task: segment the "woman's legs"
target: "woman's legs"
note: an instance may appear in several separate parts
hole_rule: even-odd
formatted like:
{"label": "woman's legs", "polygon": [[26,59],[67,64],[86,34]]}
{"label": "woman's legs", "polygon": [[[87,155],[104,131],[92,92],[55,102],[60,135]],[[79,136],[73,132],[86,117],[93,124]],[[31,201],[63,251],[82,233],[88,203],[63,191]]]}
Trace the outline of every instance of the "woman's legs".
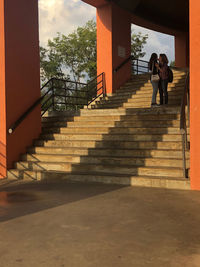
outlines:
{"label": "woman's legs", "polygon": [[160,101],[160,105],[163,105],[163,92],[162,83],[160,79],[158,86],[159,87]]}
{"label": "woman's legs", "polygon": [[152,104],[156,104],[156,100],[158,89],[158,82],[151,81],[153,82],[151,82],[152,84],[153,89],[152,100]]}
{"label": "woman's legs", "polygon": [[162,80],[162,85],[165,99],[165,104],[168,104],[168,90],[167,92],[168,86],[168,80],[166,79],[167,80]]}
{"label": "woman's legs", "polygon": [[163,92],[164,94],[165,100],[165,104],[168,104],[168,90],[167,92],[168,86],[168,80],[166,79],[167,80],[162,80],[161,79],[159,88],[160,98],[160,103],[162,106],[163,102]]}

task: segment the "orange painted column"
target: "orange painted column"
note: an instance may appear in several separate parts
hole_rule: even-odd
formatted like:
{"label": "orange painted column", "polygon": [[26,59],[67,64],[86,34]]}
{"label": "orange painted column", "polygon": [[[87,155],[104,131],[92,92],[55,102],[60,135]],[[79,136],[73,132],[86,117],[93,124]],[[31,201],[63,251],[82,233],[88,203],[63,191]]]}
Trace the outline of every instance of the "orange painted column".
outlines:
{"label": "orange painted column", "polygon": [[126,59],[131,55],[131,14],[112,3],[110,3],[97,8],[97,73],[99,74],[105,71],[106,85],[107,94],[115,92],[117,88],[124,84],[131,76],[131,65],[130,61],[123,66],[118,72],[114,73],[114,69],[117,67]]}
{"label": "orange painted column", "polygon": [[184,68],[189,67],[189,33],[184,32],[182,33],[177,33],[175,36],[175,66],[177,67]]}
{"label": "orange painted column", "polygon": [[6,105],[5,84],[5,42],[4,21],[4,2],[0,0],[0,178],[2,178],[6,176],[6,169],[7,165],[6,160]]}
{"label": "orange painted column", "polygon": [[200,133],[200,69],[199,65],[200,59],[200,15],[199,17],[200,11],[200,2],[197,0],[190,0],[190,93],[191,103],[190,120],[191,124],[190,128],[191,144],[191,151],[190,149],[191,157],[191,188],[196,190],[200,190],[200,137],[199,139]]}
{"label": "orange painted column", "polygon": [[1,144],[0,149],[1,156],[0,161],[0,166],[3,166],[4,170],[1,176],[5,176],[5,169],[13,167],[13,162],[19,160],[20,154],[25,152],[27,147],[31,145],[34,138],[37,138],[41,130],[41,124],[40,107],[33,111],[15,131],[13,134],[9,135],[8,132],[9,127],[40,97],[40,71],[39,48],[38,12],[38,1],[32,0],[20,0],[16,1],[0,0],[0,64],[1,68],[0,75],[0,82],[1,86],[0,91],[0,140]]}

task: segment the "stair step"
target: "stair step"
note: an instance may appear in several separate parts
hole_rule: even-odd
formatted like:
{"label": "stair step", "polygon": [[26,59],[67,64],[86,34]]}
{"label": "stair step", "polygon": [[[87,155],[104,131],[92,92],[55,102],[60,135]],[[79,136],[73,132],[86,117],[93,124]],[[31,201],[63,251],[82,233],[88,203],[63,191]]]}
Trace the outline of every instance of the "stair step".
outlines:
{"label": "stair step", "polygon": [[[56,128],[49,127],[45,127],[42,131],[44,133],[52,133],[71,134],[120,134],[180,134],[180,128],[171,127],[155,128],[139,128],[117,127],[118,128],[112,127],[113,128],[105,127],[86,127],[70,128],[66,127],[60,128],[56,127]],[[190,132],[188,128],[188,133]]]}
{"label": "stair step", "polygon": [[166,177],[181,177],[182,175],[182,168],[164,167],[140,167],[125,165],[119,166],[98,164],[100,165],[94,164],[83,164],[85,163],[77,164],[73,164],[66,162],[26,162],[21,161],[16,163],[16,169],[21,170],[25,170],[48,171],[52,171],[75,172],[100,172],[98,173],[104,172],[109,173],[113,175],[117,174],[136,175],[142,176],[144,175],[157,177],[161,176]]}
{"label": "stair step", "polygon": [[84,116],[74,117],[74,120],[75,122],[80,121],[117,121],[126,121],[145,120],[167,120],[176,119],[180,119],[180,114],[176,114],[178,113],[174,114],[142,114],[134,115],[136,114],[130,115],[120,115],[122,116],[116,115],[112,115],[96,116]]}
{"label": "stair step", "polygon": [[57,140],[50,140],[46,141],[42,140],[36,140],[34,144],[36,145],[34,146],[41,146],[50,147],[54,146],[57,147],[68,147],[89,148],[109,148],[130,149],[134,149],[132,148],[139,149],[168,149],[181,150],[182,148],[182,142],[160,142],[146,141],[142,142],[142,141],[138,142],[122,141],[89,141],[81,140],[77,141]]}
{"label": "stair step", "polygon": [[64,140],[77,141],[75,140],[81,141],[79,140],[88,141],[177,141],[181,142],[182,138],[181,134],[173,135],[167,135],[169,134],[161,135],[156,134],[150,135],[151,134],[141,135],[143,134],[137,135],[129,134],[117,135],[107,134],[109,135],[95,134],[46,134],[42,134],[39,139],[46,140]]}
{"label": "stair step", "polygon": [[[66,155],[42,154],[27,154],[22,156],[22,161],[34,162],[38,162],[40,165],[40,162],[60,162],[77,163],[92,164],[115,165],[119,166],[123,165],[130,166],[139,166],[152,167],[156,166],[163,167],[182,167],[182,159],[158,158],[145,158],[139,157],[141,158],[127,157],[115,157],[111,155],[109,157],[95,156],[97,157],[91,156],[70,155]],[[187,168],[189,168],[189,160],[187,163]]]}
{"label": "stair step", "polygon": [[[91,122],[106,122],[104,121],[111,122],[125,122],[144,121],[165,121],[176,120],[180,120],[180,114],[141,114],[136,115],[123,115],[119,116],[119,115],[114,116],[114,115],[94,116],[88,116],[74,117],[74,121],[71,123],[76,122],[86,122],[84,123]],[[60,122],[66,122],[67,123],[67,121],[65,121],[65,118],[63,118],[63,121],[61,119]],[[55,120],[54,120],[48,123],[53,123],[57,121]],[[48,125],[45,123],[43,123],[43,125]]]}
{"label": "stair step", "polygon": [[[140,127],[144,128],[147,127],[152,128],[152,121],[145,120],[141,121],[115,121],[88,121],[87,123],[83,121],[79,121],[66,123],[67,126],[72,128],[73,127],[85,127],[87,124],[87,127],[130,127],[128,128]],[[168,120],[170,121],[164,120],[156,120],[158,121],[154,121],[153,124],[154,128],[159,127],[159,128],[168,127],[180,127],[180,121],[178,120]]]}
{"label": "stair step", "polygon": [[[149,149],[145,148],[141,149],[121,149],[115,148],[111,149],[101,148],[90,149],[86,148],[61,147],[55,147],[51,146],[53,147],[33,147],[28,149],[28,153],[49,154],[53,155],[57,154],[62,155],[62,154],[69,155],[76,155],[83,156],[87,155],[92,156],[105,156],[109,157],[114,155],[116,157],[140,157],[161,158],[182,159],[182,150],[169,150]],[[186,151],[186,157],[188,160],[190,155],[189,151]]]}
{"label": "stair step", "polygon": [[[152,89],[148,90],[150,91],[140,91],[140,90],[132,92],[126,93],[125,92],[118,94],[113,94],[112,96],[102,97],[101,101],[116,100],[126,101],[128,99],[133,99],[140,98],[151,97],[152,95]],[[183,88],[179,89],[181,90],[174,90],[168,91],[169,96],[182,96],[183,94]],[[157,95],[159,98],[159,91]]]}
{"label": "stair step", "polygon": [[[94,102],[98,105],[99,104],[110,104],[108,105],[117,104],[122,104],[124,106],[128,103],[142,103],[151,102],[152,96],[152,94],[150,94],[143,97],[137,96],[126,99],[127,100],[121,99],[116,99],[102,100]],[[169,103],[177,103],[181,102],[182,98],[182,96],[181,95],[175,96],[170,96],[169,94]],[[157,97],[158,104],[160,100],[159,94]]]}
{"label": "stair step", "polygon": [[[133,84],[134,83],[127,84],[123,86],[121,86],[118,90],[117,88],[116,93],[127,91],[136,90],[147,90],[151,88],[152,90],[152,84],[149,82],[145,82],[147,83],[143,83]],[[168,90],[171,90],[173,88],[182,88],[183,90],[185,83],[185,78],[184,80],[178,83],[174,83],[168,84]]]}
{"label": "stair step", "polygon": [[[142,79],[138,80],[133,80],[126,82],[127,83],[123,86],[121,87],[125,87],[131,85],[138,85],[140,86],[144,84],[151,84],[150,80],[148,79]],[[173,80],[173,83],[169,83],[169,85],[178,83],[178,84],[186,82],[185,81],[185,77],[177,77],[175,76]]]}
{"label": "stair step", "polygon": [[180,112],[180,107],[178,106],[162,106],[158,109],[151,109],[150,107],[144,108],[146,109],[141,108],[137,108],[127,109],[123,108],[119,109],[107,109],[91,110],[89,109],[81,110],[80,115],[83,116],[97,116],[112,115],[124,115],[143,114],[179,114]]}
{"label": "stair step", "polygon": [[42,123],[56,121],[64,121],[62,120],[69,121],[74,121],[74,117],[76,116],[67,117],[69,116],[53,116],[49,117],[42,117]]}
{"label": "stair step", "polygon": [[[91,105],[92,110],[93,109],[97,109],[97,108],[101,109],[123,108],[147,108],[151,106],[151,99],[150,99],[146,101],[142,103],[143,102],[127,103],[121,103],[113,104],[115,103],[109,104],[101,104]],[[176,106],[181,105],[181,100],[173,101],[171,101],[169,100],[168,106]],[[158,106],[157,108],[159,108]]]}
{"label": "stair step", "polygon": [[159,177],[137,176],[130,176],[122,175],[124,176],[114,175],[110,175],[106,173],[99,174],[99,173],[86,174],[82,173],[73,174],[69,174],[65,172],[47,172],[43,171],[43,172],[28,171],[10,170],[8,173],[8,178],[15,179],[41,180],[53,181],[64,180],[71,182],[83,182],[111,184],[117,184],[133,186],[152,187],[162,188],[175,189],[179,189],[190,190],[190,180],[176,177]]}

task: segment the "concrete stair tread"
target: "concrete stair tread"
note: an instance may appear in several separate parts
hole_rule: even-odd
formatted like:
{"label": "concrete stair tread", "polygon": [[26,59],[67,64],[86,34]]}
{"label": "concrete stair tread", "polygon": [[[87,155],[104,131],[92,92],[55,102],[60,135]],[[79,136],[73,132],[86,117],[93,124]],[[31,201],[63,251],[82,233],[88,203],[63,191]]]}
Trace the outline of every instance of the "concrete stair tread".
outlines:
{"label": "concrete stair tread", "polygon": [[[162,114],[160,117],[159,114],[157,119],[155,118],[150,117],[148,118],[148,115],[145,117],[144,118],[136,117],[130,115],[130,117],[126,117],[126,116],[119,118],[113,118],[113,120],[111,116],[111,118],[103,118],[98,122],[112,121],[117,122],[126,121],[124,122],[137,121],[156,121],[171,121],[180,120],[180,118],[178,117],[174,117],[173,119],[173,113],[171,117],[169,116],[172,114],[166,114],[170,117],[168,119],[167,116],[162,118]],[[89,118],[91,119],[77,120],[76,120],[72,122],[71,121],[69,125],[73,123],[73,122],[77,123],[78,122],[86,122],[84,123],[91,122],[96,122],[96,117],[94,116],[92,117]],[[149,116],[153,116],[154,115],[149,115]],[[178,115],[176,114],[175,114],[176,116]]]}
{"label": "concrete stair tread", "polygon": [[[95,136],[100,136],[104,137],[115,136],[133,136],[138,136],[138,134],[136,133],[115,133],[109,132],[108,134],[104,134],[86,133],[78,133],[74,132],[76,133],[47,133],[41,134],[40,138],[41,137],[46,136],[74,136],[78,135],[83,136],[90,136],[88,137]],[[167,134],[159,133],[142,133],[144,134],[140,134],[140,136],[169,136],[167,135],[174,136],[180,136],[180,133],[165,133]],[[140,128],[139,126],[138,128]]]}
{"label": "concrete stair tread", "polygon": [[[178,141],[164,141],[160,140],[158,141],[142,140],[137,140],[139,141],[133,140],[134,141],[129,140],[127,141],[113,140],[113,142],[119,142],[117,141],[124,143],[122,142],[131,143],[139,143],[137,142],[146,143],[182,143],[182,140]],[[42,141],[44,142],[49,141],[64,142],[64,141],[69,142],[67,141],[72,142],[89,142],[89,140],[58,140],[52,139],[50,140],[40,139],[35,141]],[[110,140],[96,140],[96,143],[104,143],[111,142]],[[95,140],[90,141],[93,142],[95,142]]]}
{"label": "concrete stair tread", "polygon": [[[149,151],[153,151],[152,149],[144,148],[140,148],[136,149],[132,148],[128,148],[124,149],[120,148],[114,148],[109,150],[116,150],[127,151],[125,150],[130,151],[142,151],[146,150]],[[56,147],[57,146],[47,147],[35,146],[28,149],[35,149],[39,148],[48,149],[59,149],[63,147],[58,146]],[[168,152],[173,150],[170,149],[155,149],[155,151],[159,151]],[[78,150],[76,148],[66,147],[64,148],[62,149]],[[99,147],[101,148],[96,148],[94,149],[101,150],[105,150],[105,148],[103,148]],[[81,150],[88,150],[88,148],[78,148]],[[176,149],[174,149],[173,152],[180,151],[182,150]]]}
{"label": "concrete stair tread", "polygon": [[[55,155],[55,153],[52,153],[52,150],[59,151],[59,152],[56,152],[56,155],[72,155],[70,156],[76,155],[83,156],[85,155],[79,154],[71,154],[67,152],[63,153],[60,153],[60,149],[61,150],[68,151],[66,150],[73,151],[86,151],[89,153],[91,153],[92,152],[87,149],[89,148],[65,147],[61,147],[51,146],[47,147],[35,146],[37,147],[30,148],[28,149],[28,153],[35,154],[37,154],[35,153],[43,155],[46,154]],[[115,157],[117,157],[116,155],[117,152],[121,154],[125,155],[126,152],[131,152],[131,153],[135,152],[139,152],[144,153],[144,152],[155,153],[153,152],[162,153],[182,153],[182,150],[174,149],[158,149],[138,148],[139,149],[132,148],[134,149],[128,148],[124,149],[120,148],[107,149],[103,148],[99,147],[101,148],[94,148],[96,149],[92,151],[95,152],[102,152],[102,151],[106,153],[108,152],[113,153],[115,154]],[[40,150],[41,152],[41,149],[46,153],[33,152],[31,151]],[[45,152],[46,150],[50,151],[51,149],[51,153],[49,153]],[[186,157],[188,153],[189,155],[189,151],[186,151]],[[88,154],[92,156],[94,155]],[[152,158],[154,157],[152,156],[151,156]],[[127,156],[122,156],[125,157]]]}
{"label": "concrete stair tread", "polygon": [[[56,174],[73,175],[83,175],[90,176],[94,175],[103,176],[113,177],[111,176],[123,178],[124,177],[130,177],[130,175],[124,174],[114,174],[114,175],[110,173],[104,172],[90,172],[89,174],[86,172],[78,172],[78,171],[70,173],[67,173],[63,171],[53,171],[55,170],[48,171],[42,170],[44,171],[32,170],[26,170],[10,169],[9,172],[13,172],[15,173],[22,172],[39,173],[49,173]],[[168,177],[162,176],[156,177],[155,175],[154,179],[161,179],[176,180],[180,180],[189,181],[189,179],[181,177]],[[148,178],[152,179],[152,176],[146,176],[144,175],[140,176],[135,175],[131,175],[131,177],[140,178]]]}
{"label": "concrete stair tread", "polygon": [[48,172],[44,171],[24,171],[10,170],[9,173],[10,178],[18,178],[22,179],[24,178],[30,180],[42,180],[46,181],[63,180],[67,182],[71,182],[75,183],[80,182],[95,183],[116,184],[120,184],[126,186],[135,186],[150,187],[174,189],[178,189],[189,190],[190,188],[190,179],[185,179],[181,177],[154,177],[150,176],[118,175],[113,175],[109,173],[98,173],[94,172],[89,174],[81,172],[73,173],[68,174],[64,172],[52,171]]}
{"label": "concrete stair tread", "polygon": [[[87,155],[75,154],[77,155],[71,154],[61,154],[57,153],[55,156],[55,154],[47,153],[46,154],[40,153],[28,153],[23,156],[30,156],[34,158],[42,156],[47,157],[52,157],[54,158],[58,156],[59,157],[63,157],[63,158],[67,157],[87,159],[93,159],[112,160],[135,160],[143,160],[145,163],[145,160],[160,161],[158,160],[167,161],[182,161],[182,159],[180,156],[179,158],[173,157],[175,158],[167,157],[163,157],[141,156],[133,157],[124,155],[122,156],[115,156],[111,155],[107,156],[103,155]],[[58,162],[64,163],[67,161],[60,161]],[[34,162],[43,162],[39,160],[37,161]],[[127,164],[128,167],[131,164]],[[188,160],[188,158],[185,159]],[[56,160],[55,162],[57,162]]]}
{"label": "concrete stair tread", "polygon": [[54,133],[55,134],[49,133],[51,134],[43,134],[40,136],[40,140],[53,140],[58,141],[56,140],[67,141],[98,141],[96,142],[103,141],[101,142],[108,141],[133,141],[137,142],[144,141],[153,141],[157,142],[161,141],[168,142],[179,141],[177,142],[182,141],[181,136],[180,134],[138,134],[110,134],[112,133],[106,134],[82,134]]}
{"label": "concrete stair tread", "polygon": [[[86,157],[88,157],[103,158],[112,159],[110,158],[115,159],[115,158],[118,159],[137,159],[137,157],[123,156],[99,156],[87,155]],[[46,154],[40,153],[28,153],[26,154],[31,156],[38,155],[39,155],[43,156],[41,155],[51,156],[55,156],[55,154],[47,153]],[[75,154],[77,155],[71,154],[61,154],[57,153],[56,156],[64,156],[81,157],[85,157],[80,154]],[[148,157],[140,157],[140,159],[154,159],[154,158],[149,156],[150,157],[146,156]],[[169,157],[165,158],[159,157],[155,158],[157,159],[165,159],[167,160],[172,158]],[[173,160],[180,160],[180,158],[173,158]],[[124,151],[124,149],[122,149],[120,150]],[[161,150],[159,151],[164,151],[162,150]],[[169,151],[171,151],[170,149]],[[24,155],[26,155],[25,153]]]}
{"label": "concrete stair tread", "polygon": [[[21,164],[25,166],[27,164],[32,164],[36,163],[45,164],[69,164],[77,167],[78,166],[98,166],[113,167],[113,165],[111,164],[101,164],[85,163],[83,162],[79,163],[63,162],[57,162],[41,161],[37,162],[27,161],[19,161],[18,164]],[[146,169],[146,168],[154,170],[165,169],[165,170],[167,169],[171,171],[172,170],[182,170],[182,168],[180,167],[174,167],[152,166],[133,166],[127,165],[123,164],[125,165],[120,165],[120,168],[128,168],[132,167],[133,169],[137,169],[142,168]],[[119,166],[115,167],[118,168]]]}
{"label": "concrete stair tread", "polygon": [[[148,129],[144,127],[123,127],[117,127],[119,128],[111,127],[98,127],[91,128],[93,127],[88,128],[80,127],[78,129],[63,127],[58,128],[54,127],[50,128],[51,127],[47,128],[43,128],[43,133],[46,134],[56,134],[54,133],[61,134],[73,134],[75,135],[80,133],[81,134],[102,134],[106,135],[110,134],[115,135],[123,134],[127,134],[127,132],[130,134],[152,134],[150,135],[157,134],[170,134],[168,135],[175,134],[180,134],[180,128],[176,127],[169,127],[151,128],[149,127]],[[189,133],[191,131],[188,131],[188,135]]]}

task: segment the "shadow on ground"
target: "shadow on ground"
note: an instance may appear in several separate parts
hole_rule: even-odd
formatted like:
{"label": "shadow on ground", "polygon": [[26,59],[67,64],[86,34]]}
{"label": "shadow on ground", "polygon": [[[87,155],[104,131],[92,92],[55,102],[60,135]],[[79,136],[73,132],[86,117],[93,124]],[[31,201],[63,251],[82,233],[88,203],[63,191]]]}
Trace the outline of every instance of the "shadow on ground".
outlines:
{"label": "shadow on ground", "polygon": [[53,208],[62,205],[70,203],[79,201],[84,199],[91,198],[95,196],[107,193],[122,188],[122,186],[110,185],[79,184],[63,182],[53,182],[49,183],[43,182],[27,182],[5,181],[0,183],[0,222],[9,220],[18,217],[38,212],[47,209]]}

